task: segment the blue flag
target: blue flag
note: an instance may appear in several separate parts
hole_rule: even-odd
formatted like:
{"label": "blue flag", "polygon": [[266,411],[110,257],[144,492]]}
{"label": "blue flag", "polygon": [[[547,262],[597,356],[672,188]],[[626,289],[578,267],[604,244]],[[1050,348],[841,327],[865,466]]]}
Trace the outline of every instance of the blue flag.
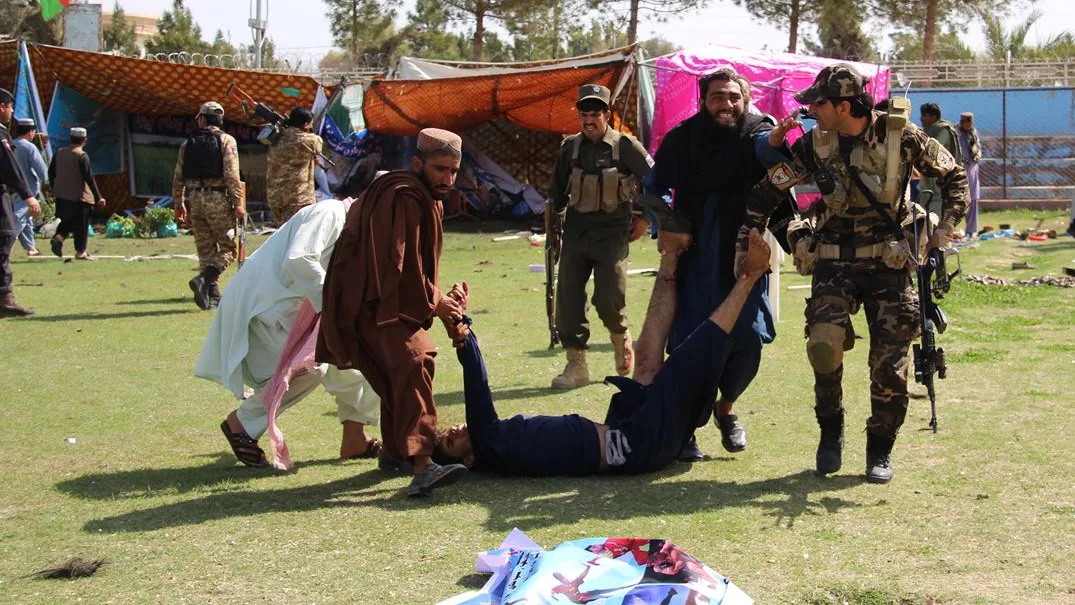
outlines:
{"label": "blue flag", "polygon": [[[39,132],[45,132],[45,115],[41,103],[28,52],[28,48],[25,42],[20,42],[19,48],[15,92],[15,100],[14,115],[16,119],[32,119],[37,125]],[[44,147],[44,155],[47,162],[51,162],[52,152],[48,145]]]}

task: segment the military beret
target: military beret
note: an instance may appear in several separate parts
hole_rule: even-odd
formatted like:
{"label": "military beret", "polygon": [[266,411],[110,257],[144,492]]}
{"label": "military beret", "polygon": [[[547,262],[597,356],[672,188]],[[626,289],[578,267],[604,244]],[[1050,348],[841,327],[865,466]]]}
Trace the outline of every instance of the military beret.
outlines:
{"label": "military beret", "polygon": [[419,132],[417,140],[417,149],[424,152],[440,152],[449,153],[455,155],[460,155],[462,148],[462,141],[460,136],[450,131],[436,128],[426,128]]}
{"label": "military beret", "polygon": [[14,97],[11,92],[4,88],[0,88],[0,103],[14,103]]}
{"label": "military beret", "polygon": [[823,98],[850,98],[858,96],[864,93],[867,79],[850,65],[845,63],[837,63],[824,68],[819,72],[812,85],[794,95],[795,100],[802,104],[811,104]]}
{"label": "military beret", "polygon": [[36,123],[33,119],[25,118],[21,118],[16,120],[16,125],[22,127],[27,127],[27,126],[36,128]]}
{"label": "military beret", "polygon": [[82,127],[72,127],[69,132],[69,137],[82,138],[87,138],[87,130]]}

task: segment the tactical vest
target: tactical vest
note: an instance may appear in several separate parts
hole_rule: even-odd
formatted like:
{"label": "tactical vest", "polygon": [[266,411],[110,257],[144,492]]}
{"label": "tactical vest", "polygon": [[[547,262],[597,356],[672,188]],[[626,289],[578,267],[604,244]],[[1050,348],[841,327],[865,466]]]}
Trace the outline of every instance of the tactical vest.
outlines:
{"label": "tactical vest", "polygon": [[197,130],[187,139],[184,153],[182,174],[185,179],[201,179],[222,178],[224,174],[224,158],[222,146],[222,132],[214,129]]}
{"label": "tactical vest", "polygon": [[[860,144],[855,144],[850,153],[850,166],[856,168],[866,186],[883,207],[897,214],[905,205],[904,185],[907,170],[902,160],[900,147],[910,105],[901,98],[891,99],[890,111],[886,119],[886,131],[885,144],[870,148]],[[811,142],[818,166],[831,173],[834,187],[832,193],[823,194],[828,212],[835,215],[858,214],[864,209],[870,208],[870,203],[854,182],[840,154],[839,136],[836,132],[824,131],[816,127],[811,132]]]}
{"label": "tactical vest", "polygon": [[633,202],[637,194],[639,184],[637,178],[632,174],[623,174],[619,171],[620,147],[623,134],[613,129],[610,143],[612,147],[612,166],[603,169],[598,173],[588,173],[582,169],[579,159],[581,145],[585,136],[580,133],[574,138],[571,162],[572,169],[568,189],[569,201],[568,206],[573,208],[578,212],[587,213],[599,211],[614,212],[620,204]]}

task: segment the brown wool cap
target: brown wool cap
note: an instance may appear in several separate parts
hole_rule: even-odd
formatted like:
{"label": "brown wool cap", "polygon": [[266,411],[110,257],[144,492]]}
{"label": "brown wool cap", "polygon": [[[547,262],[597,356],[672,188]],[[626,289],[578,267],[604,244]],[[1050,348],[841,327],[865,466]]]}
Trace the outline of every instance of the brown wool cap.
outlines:
{"label": "brown wool cap", "polygon": [[426,152],[446,152],[454,154],[461,154],[462,148],[462,141],[460,136],[450,131],[436,128],[426,128],[419,132],[417,140],[417,146],[418,150]]}

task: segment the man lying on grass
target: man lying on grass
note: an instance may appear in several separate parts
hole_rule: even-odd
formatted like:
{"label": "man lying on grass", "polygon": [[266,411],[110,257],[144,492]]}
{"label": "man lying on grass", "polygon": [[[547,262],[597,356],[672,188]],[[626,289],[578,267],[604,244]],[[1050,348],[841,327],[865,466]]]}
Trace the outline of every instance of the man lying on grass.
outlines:
{"label": "man lying on grass", "polygon": [[751,233],[744,270],[727,299],[670,356],[647,387],[623,376],[605,379],[622,390],[612,397],[604,424],[577,415],[516,417],[500,420],[494,406],[485,365],[475,334],[463,325],[456,340],[457,354],[463,368],[467,422],[439,432],[434,458],[458,460],[477,470],[487,470],[509,475],[585,475],[604,472],[634,474],[656,471],[674,461],[692,432],[703,407],[712,402],[731,343],[728,336],[756,281],[768,271],[770,250],[756,230]]}

